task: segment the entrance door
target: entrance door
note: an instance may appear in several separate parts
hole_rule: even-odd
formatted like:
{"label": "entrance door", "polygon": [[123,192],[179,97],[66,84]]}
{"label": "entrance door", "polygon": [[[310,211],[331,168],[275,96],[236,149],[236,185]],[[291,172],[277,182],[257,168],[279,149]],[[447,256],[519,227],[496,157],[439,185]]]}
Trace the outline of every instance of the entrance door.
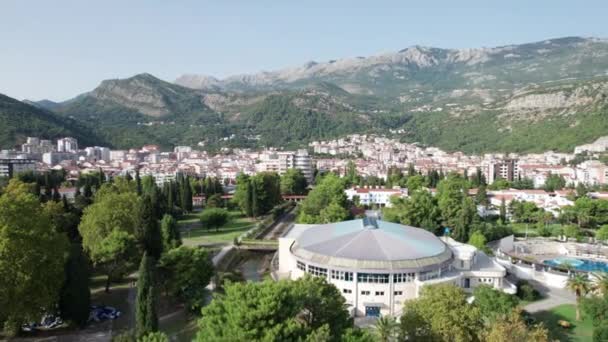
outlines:
{"label": "entrance door", "polygon": [[464,281],[464,288],[470,288],[470,278],[465,278]]}
{"label": "entrance door", "polygon": [[379,317],[380,315],[380,307],[374,306],[366,306],[365,309],[365,316],[368,317]]}

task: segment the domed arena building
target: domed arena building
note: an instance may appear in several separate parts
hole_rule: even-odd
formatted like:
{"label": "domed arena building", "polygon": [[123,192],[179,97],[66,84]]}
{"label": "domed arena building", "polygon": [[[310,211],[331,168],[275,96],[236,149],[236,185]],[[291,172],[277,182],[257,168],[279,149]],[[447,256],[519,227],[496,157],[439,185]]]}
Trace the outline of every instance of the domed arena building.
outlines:
{"label": "domed arena building", "polygon": [[515,287],[504,279],[506,272],[505,268],[492,260],[485,254],[470,245],[460,243],[448,237],[438,237],[423,229],[369,218],[318,225],[296,225],[283,237],[279,239],[278,268],[274,277],[281,279],[296,279],[308,274],[325,278],[340,290],[348,304],[352,316],[400,315],[405,301],[418,297],[421,288],[429,284],[450,283],[469,291],[482,284],[514,293]]}

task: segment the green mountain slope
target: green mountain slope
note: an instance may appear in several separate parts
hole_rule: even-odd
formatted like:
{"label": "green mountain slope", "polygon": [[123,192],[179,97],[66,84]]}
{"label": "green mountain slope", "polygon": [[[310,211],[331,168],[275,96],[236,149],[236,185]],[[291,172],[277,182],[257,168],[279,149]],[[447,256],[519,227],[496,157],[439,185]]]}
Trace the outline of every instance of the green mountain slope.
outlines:
{"label": "green mountain slope", "polygon": [[311,62],[300,67],[249,75],[239,75],[220,80],[204,76],[181,77],[174,85],[146,73],[125,79],[104,81],[96,89],[61,104],[52,105],[53,111],[63,116],[74,118],[116,148],[128,148],[153,143],[169,148],[181,144],[194,145],[200,142],[209,148],[228,146],[250,147],[257,146],[293,147],[306,145],[310,140],[335,138],[350,133],[388,133],[399,131],[395,136],[403,140],[420,142],[447,150],[479,153],[488,151],[521,152],[549,150],[569,151],[576,145],[587,143],[600,136],[608,135],[606,99],[608,78],[608,40],[569,37],[526,44],[489,48],[452,50],[416,46],[380,56],[350,58],[320,63]]}
{"label": "green mountain slope", "polygon": [[105,142],[97,136],[78,121],[62,117],[43,109],[32,106],[4,95],[0,94],[0,147],[4,148],[8,148],[25,142],[27,136],[36,136],[47,139],[54,139],[67,136],[76,137],[82,144],[89,145],[102,144]]}

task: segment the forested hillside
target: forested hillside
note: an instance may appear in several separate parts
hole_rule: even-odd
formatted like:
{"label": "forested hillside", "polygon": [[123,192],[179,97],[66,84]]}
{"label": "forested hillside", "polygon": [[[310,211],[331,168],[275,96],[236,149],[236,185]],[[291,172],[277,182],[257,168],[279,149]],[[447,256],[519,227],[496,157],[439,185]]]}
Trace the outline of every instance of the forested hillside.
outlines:
{"label": "forested hillside", "polygon": [[84,144],[90,145],[103,143],[103,139],[99,139],[96,135],[91,132],[79,122],[71,119],[61,117],[53,113],[24,103],[4,95],[0,94],[0,148],[9,148],[24,142],[27,136],[37,136],[48,139],[55,139],[60,137],[69,136],[75,137]]}

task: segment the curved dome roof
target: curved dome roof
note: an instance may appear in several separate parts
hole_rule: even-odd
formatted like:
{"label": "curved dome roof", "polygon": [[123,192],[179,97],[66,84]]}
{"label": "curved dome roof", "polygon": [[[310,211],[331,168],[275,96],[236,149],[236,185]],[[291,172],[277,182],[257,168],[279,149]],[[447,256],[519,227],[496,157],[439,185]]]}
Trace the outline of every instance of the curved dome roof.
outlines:
{"label": "curved dome roof", "polygon": [[452,259],[452,252],[446,244],[433,234],[423,229],[403,225],[389,222],[366,218],[310,227],[303,232],[292,246],[292,251],[295,255],[315,263],[324,264],[345,268],[372,269],[419,269],[445,262]]}

